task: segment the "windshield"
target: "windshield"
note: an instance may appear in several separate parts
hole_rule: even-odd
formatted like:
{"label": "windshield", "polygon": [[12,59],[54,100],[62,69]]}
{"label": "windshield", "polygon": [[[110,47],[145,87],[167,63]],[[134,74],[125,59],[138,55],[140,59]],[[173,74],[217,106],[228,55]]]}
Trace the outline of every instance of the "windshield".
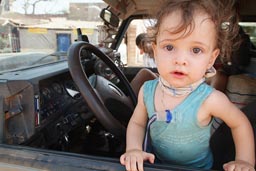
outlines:
{"label": "windshield", "polygon": [[89,41],[94,45],[98,39],[98,31],[97,26],[104,24],[99,16],[101,10],[107,6],[102,0],[53,0],[2,0],[1,4],[0,29],[0,72],[29,66],[38,65],[45,63],[54,62],[61,60],[65,60],[67,51],[71,43],[77,40],[81,33],[88,36]]}

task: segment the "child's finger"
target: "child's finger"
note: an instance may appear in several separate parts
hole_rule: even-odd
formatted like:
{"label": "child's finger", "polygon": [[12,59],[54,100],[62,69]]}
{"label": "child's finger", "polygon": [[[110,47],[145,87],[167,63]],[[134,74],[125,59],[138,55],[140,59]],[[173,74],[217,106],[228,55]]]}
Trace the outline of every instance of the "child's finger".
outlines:
{"label": "child's finger", "polygon": [[130,161],[130,169],[133,171],[137,171],[137,160],[136,156],[131,156]]}
{"label": "child's finger", "polygon": [[130,157],[126,157],[124,158],[125,162],[125,166],[127,171],[130,171],[131,169],[131,164]]}
{"label": "child's finger", "polygon": [[223,169],[226,171],[242,170],[251,171],[255,171],[254,165],[253,167],[250,163],[243,161],[232,161],[230,162],[229,162],[223,165]]}
{"label": "child's finger", "polygon": [[153,154],[149,153],[145,153],[144,160],[148,160],[152,165],[154,163],[155,157]]}
{"label": "child's finger", "polygon": [[143,171],[144,170],[143,167],[143,159],[141,158],[137,158],[137,166],[139,171]]}
{"label": "child's finger", "polygon": [[235,165],[233,164],[228,164],[224,165],[223,169],[226,171],[234,171],[235,167]]}
{"label": "child's finger", "polygon": [[120,163],[123,165],[125,165],[125,155],[121,155],[120,159]]}

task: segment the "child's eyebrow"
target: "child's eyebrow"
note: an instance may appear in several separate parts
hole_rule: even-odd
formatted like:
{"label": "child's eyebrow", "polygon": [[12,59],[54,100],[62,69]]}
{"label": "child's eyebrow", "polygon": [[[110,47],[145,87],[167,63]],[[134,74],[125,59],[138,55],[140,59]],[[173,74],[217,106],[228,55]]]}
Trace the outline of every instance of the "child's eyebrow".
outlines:
{"label": "child's eyebrow", "polygon": [[194,41],[191,43],[202,46],[205,48],[210,48],[209,45],[203,42],[199,41]]}
{"label": "child's eyebrow", "polygon": [[175,40],[171,39],[162,39],[164,40],[160,40],[159,43],[166,42],[170,42]]}
{"label": "child's eyebrow", "polygon": [[[182,32],[183,31],[179,32],[175,32],[177,31],[177,27],[169,27],[167,28],[162,31],[162,34],[170,34],[168,35],[178,34]],[[184,33],[183,32],[183,34],[184,34]]]}

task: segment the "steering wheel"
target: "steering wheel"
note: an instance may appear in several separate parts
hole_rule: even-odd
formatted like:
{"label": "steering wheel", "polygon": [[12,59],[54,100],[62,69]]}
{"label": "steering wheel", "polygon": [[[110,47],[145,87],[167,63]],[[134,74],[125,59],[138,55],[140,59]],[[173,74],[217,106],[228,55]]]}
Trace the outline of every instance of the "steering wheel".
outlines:
{"label": "steering wheel", "polygon": [[[114,114],[109,111],[106,106],[112,107],[112,111],[121,108],[125,110],[129,108],[132,112],[137,102],[136,96],[131,87],[129,82],[125,76],[119,68],[115,65],[111,59],[95,46],[89,43],[82,41],[78,41],[71,45],[68,51],[68,62],[69,70],[73,79],[90,109],[95,115],[98,120],[103,126],[107,130],[114,135],[120,137],[125,138],[126,132],[126,127],[124,123],[122,123],[121,119],[126,117],[130,118],[131,113],[125,114],[130,116],[124,116],[122,112],[115,115],[119,115],[119,120],[113,116]],[[109,81],[103,77],[99,76],[90,77],[89,80],[84,70],[80,59],[82,50],[86,50],[93,53],[103,61],[115,74],[123,85],[127,92],[127,96],[114,84]],[[115,105],[111,104],[107,105],[110,100],[116,102]]]}

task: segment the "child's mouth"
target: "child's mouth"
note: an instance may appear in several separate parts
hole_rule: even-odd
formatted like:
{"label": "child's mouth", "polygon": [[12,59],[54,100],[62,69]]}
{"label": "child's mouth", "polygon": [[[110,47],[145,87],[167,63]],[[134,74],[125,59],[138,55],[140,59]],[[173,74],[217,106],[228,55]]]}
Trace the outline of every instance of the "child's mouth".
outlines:
{"label": "child's mouth", "polygon": [[181,75],[179,76],[185,75],[183,72],[175,71],[174,74],[177,75]]}
{"label": "child's mouth", "polygon": [[185,76],[185,73],[178,71],[174,71],[172,74],[176,77],[180,78]]}

